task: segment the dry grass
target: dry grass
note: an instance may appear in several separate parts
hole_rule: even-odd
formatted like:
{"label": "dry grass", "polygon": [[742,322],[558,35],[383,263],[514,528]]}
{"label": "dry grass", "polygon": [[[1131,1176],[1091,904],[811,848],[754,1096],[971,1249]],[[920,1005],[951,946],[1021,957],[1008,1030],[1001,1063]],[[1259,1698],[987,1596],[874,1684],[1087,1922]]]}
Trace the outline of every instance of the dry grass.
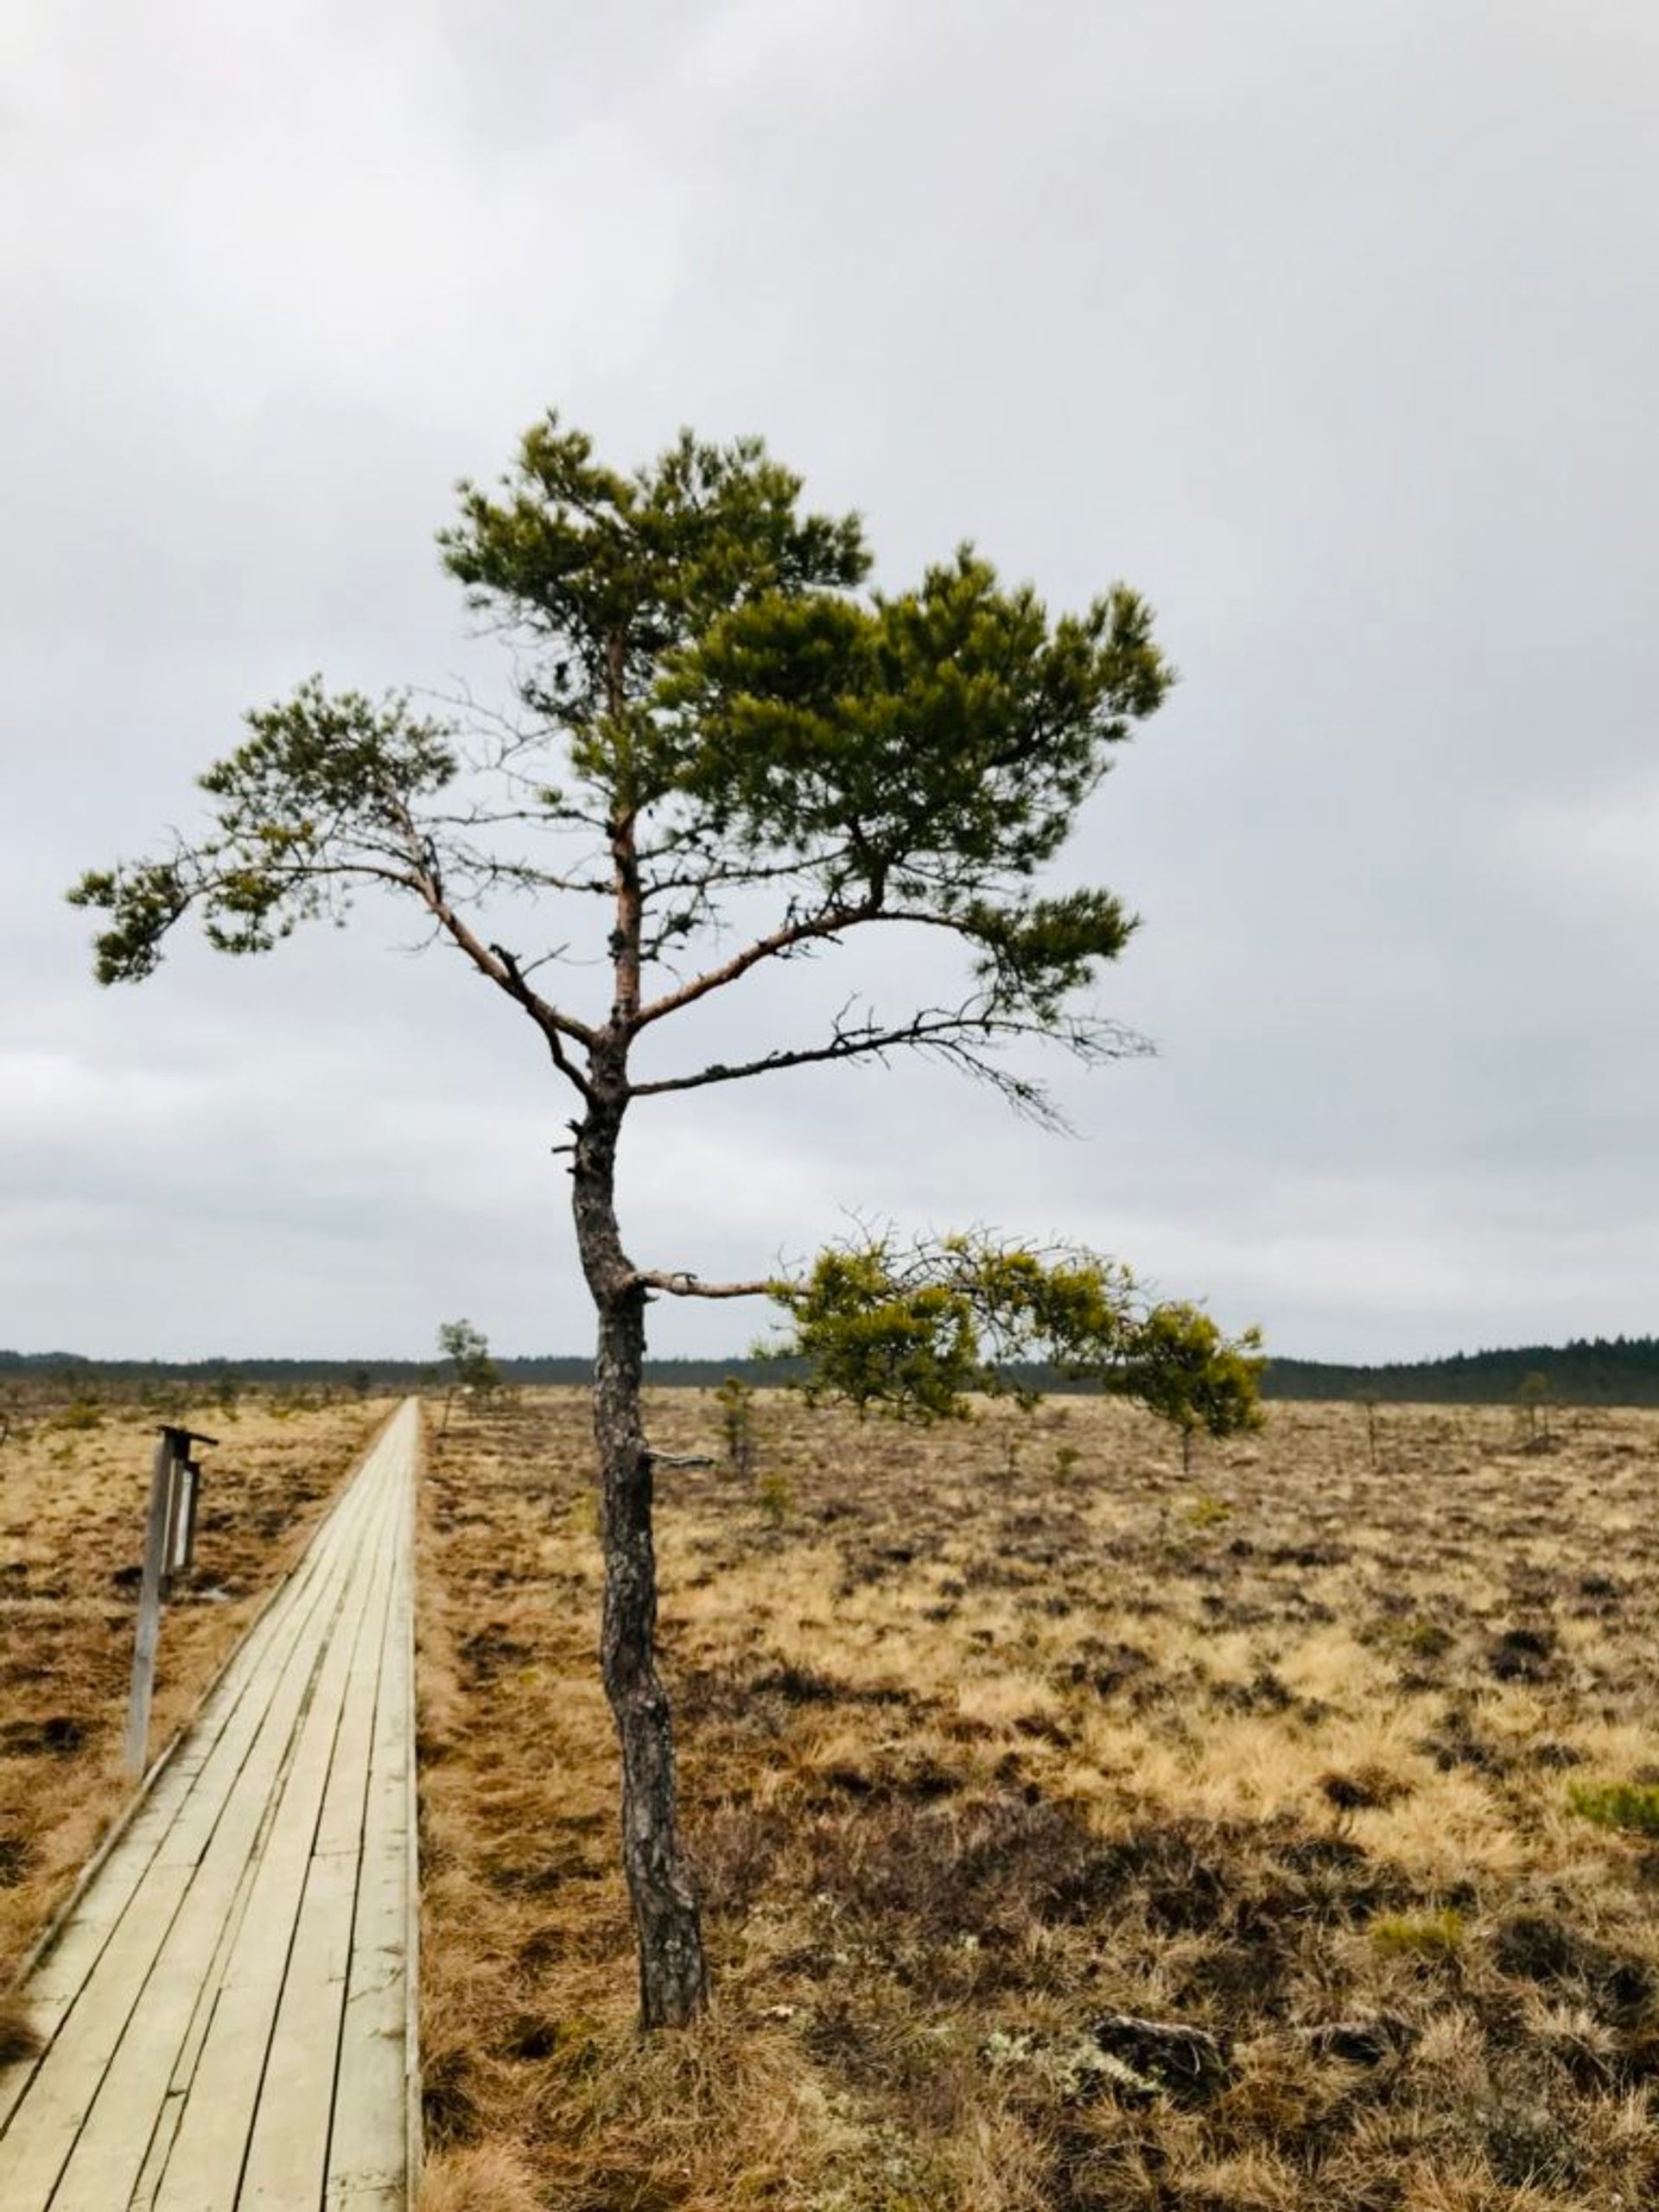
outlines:
{"label": "dry grass", "polygon": [[[1127,1408],[1077,1402],[918,1437],[760,1399],[759,1481],[671,1472],[661,1504],[664,1662],[677,1707],[688,1833],[701,1872],[719,1995],[703,2025],[650,2042],[636,2036],[626,1902],[615,1868],[614,1747],[594,1665],[599,1571],[582,1400],[555,1392],[458,1419],[427,1484],[421,1630],[425,2039],[433,2212],[702,2212],[748,2203],[806,2212],[1537,2212],[1659,2202],[1659,2015],[1652,1839],[1574,1814],[1571,1785],[1653,1783],[1659,1416],[1569,1414],[1556,1452],[1525,1452],[1507,1412],[1383,1410],[1375,1470],[1358,1408],[1280,1407],[1260,1440],[1200,1453],[1188,1480],[1168,1440]],[[1225,2069],[1200,2088],[1114,2063],[1094,2030],[1108,2012],[1193,2024],[1217,2039]],[[713,1399],[688,1392],[657,1401],[653,1432],[665,1449],[715,1448]]]}
{"label": "dry grass", "polygon": [[35,2056],[41,2047],[41,2039],[20,1999],[10,1994],[0,1997],[0,2068]]}
{"label": "dry grass", "polygon": [[387,1404],[257,1400],[194,1408],[126,1401],[79,1404],[38,1389],[22,1407],[0,1452],[0,1990],[131,1792],[120,1764],[151,1458],[157,1420],[180,1421],[222,1440],[207,1454],[194,1571],[179,1582],[163,1618],[150,1741],[157,1751],[178,1726],[239,1636],[260,1597],[292,1560]]}

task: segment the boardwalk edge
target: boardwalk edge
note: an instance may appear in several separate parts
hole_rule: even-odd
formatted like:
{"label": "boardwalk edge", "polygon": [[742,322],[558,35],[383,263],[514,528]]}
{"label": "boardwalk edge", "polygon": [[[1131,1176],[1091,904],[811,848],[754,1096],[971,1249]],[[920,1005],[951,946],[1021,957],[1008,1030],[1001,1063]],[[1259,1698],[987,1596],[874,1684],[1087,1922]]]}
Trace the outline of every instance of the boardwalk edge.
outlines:
{"label": "boardwalk edge", "polygon": [[425,1470],[428,1444],[428,1421],[424,1402],[417,1398],[418,1439],[412,1478],[409,1485],[407,1549],[410,1580],[407,1630],[407,1732],[406,1793],[407,1872],[405,2075],[406,2188],[409,2205],[414,2206],[420,2190],[424,2152],[419,2003],[421,1917],[419,1862],[418,1711],[416,1635],[421,1486]]}

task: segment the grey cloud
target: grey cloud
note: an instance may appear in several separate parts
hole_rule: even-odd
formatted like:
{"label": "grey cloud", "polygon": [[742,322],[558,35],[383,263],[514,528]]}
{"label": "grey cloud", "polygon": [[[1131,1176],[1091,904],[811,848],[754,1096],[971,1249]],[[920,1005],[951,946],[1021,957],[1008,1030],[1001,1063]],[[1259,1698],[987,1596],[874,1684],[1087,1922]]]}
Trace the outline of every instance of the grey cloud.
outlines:
{"label": "grey cloud", "polygon": [[[525,420],[553,403],[630,459],[676,428],[764,430],[823,505],[863,507],[890,580],[968,536],[1064,604],[1122,573],[1151,593],[1185,683],[1108,782],[1065,869],[1112,882],[1147,919],[1104,998],[1161,1056],[1057,1086],[1081,1138],[1048,1139],[935,1070],[797,1080],[641,1115],[624,1190],[641,1256],[717,1274],[811,1248],[847,1208],[1089,1235],[1296,1351],[1377,1356],[1653,1322],[1659,1049],[1652,1043],[1655,632],[1658,19],[1644,6],[1264,4],[728,4],[261,10],[58,9],[24,0],[0,124],[0,450],[11,525],[1,537],[0,1341],[168,1351],[419,1348],[445,1312],[469,1309],[504,1345],[576,1348],[588,1335],[550,1147],[566,1109],[533,1046],[450,962],[402,957],[395,914],[237,965],[189,948],[142,993],[97,994],[63,882],[190,814],[190,775],[234,738],[238,714],[315,667],[363,685],[498,681],[432,555],[456,475],[492,474]],[[734,997],[662,1049],[724,1051],[821,1018],[855,982],[903,998],[940,974],[930,953],[883,951]],[[744,1320],[658,1308],[665,1348],[741,1344]],[[30,1105],[17,1061],[70,1068],[75,1108]],[[150,1110],[169,1070],[196,1103]]]}

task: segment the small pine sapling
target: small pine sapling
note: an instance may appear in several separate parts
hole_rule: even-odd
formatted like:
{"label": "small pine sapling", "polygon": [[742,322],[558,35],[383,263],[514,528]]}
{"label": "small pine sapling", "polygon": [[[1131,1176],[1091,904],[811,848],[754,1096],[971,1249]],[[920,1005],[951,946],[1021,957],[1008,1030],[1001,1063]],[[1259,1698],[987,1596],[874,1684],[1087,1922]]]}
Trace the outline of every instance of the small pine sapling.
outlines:
{"label": "small pine sapling", "polygon": [[753,1471],[756,1445],[754,1411],[754,1389],[738,1376],[728,1376],[714,1394],[719,1408],[721,1433],[726,1466],[735,1476],[746,1479]]}
{"label": "small pine sapling", "polygon": [[1377,1469],[1378,1409],[1379,1401],[1376,1392],[1366,1392],[1360,1395],[1358,1401],[1363,1413],[1366,1431],[1368,1465],[1373,1474]]}
{"label": "small pine sapling", "polygon": [[445,1434],[454,1399],[459,1390],[465,1389],[480,1395],[489,1395],[499,1382],[499,1371],[491,1356],[486,1336],[465,1318],[441,1325],[438,1332],[439,1349],[445,1363],[447,1388],[439,1434]]}
{"label": "small pine sapling", "polygon": [[1525,1429],[1527,1444],[1532,1448],[1547,1449],[1554,1443],[1548,1417],[1553,1392],[1548,1377],[1541,1372],[1531,1371],[1522,1377],[1516,1391],[1516,1402]]}

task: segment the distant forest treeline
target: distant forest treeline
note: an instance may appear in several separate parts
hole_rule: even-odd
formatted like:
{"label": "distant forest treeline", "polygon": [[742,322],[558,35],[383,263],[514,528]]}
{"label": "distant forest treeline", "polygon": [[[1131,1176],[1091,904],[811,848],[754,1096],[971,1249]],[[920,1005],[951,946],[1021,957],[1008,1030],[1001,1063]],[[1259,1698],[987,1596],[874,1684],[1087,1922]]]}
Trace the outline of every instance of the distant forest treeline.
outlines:
{"label": "distant forest treeline", "polygon": [[[1263,1389],[1269,1398],[1328,1401],[1367,1397],[1401,1402],[1512,1403],[1527,1378],[1541,1376],[1560,1403],[1659,1404],[1659,1337],[1573,1340],[1562,1347],[1537,1346],[1460,1353],[1439,1360],[1365,1366],[1279,1358],[1268,1362]],[[70,1387],[197,1382],[212,1390],[232,1378],[243,1384],[363,1389],[412,1389],[438,1382],[442,1370],[436,1360],[313,1360],[215,1358],[187,1363],[96,1360],[69,1352],[31,1354],[0,1350],[0,1375],[60,1381]],[[709,1388],[734,1375],[755,1382],[787,1381],[795,1370],[791,1363],[737,1359],[666,1359],[646,1362],[646,1381],[656,1387]],[[511,1384],[584,1384],[591,1378],[591,1363],[584,1357],[499,1358],[501,1378]],[[1062,1391],[1075,1386],[1033,1369],[1029,1380]]]}
{"label": "distant forest treeline", "polygon": [[1541,1376],[1552,1397],[1561,1403],[1637,1405],[1659,1404],[1659,1337],[1622,1338],[1576,1339],[1561,1347],[1531,1346],[1457,1354],[1438,1360],[1365,1367],[1279,1358],[1270,1362],[1265,1380],[1265,1395],[1276,1398],[1319,1400],[1352,1399],[1369,1395],[1401,1402],[1511,1403],[1528,1378]]}

